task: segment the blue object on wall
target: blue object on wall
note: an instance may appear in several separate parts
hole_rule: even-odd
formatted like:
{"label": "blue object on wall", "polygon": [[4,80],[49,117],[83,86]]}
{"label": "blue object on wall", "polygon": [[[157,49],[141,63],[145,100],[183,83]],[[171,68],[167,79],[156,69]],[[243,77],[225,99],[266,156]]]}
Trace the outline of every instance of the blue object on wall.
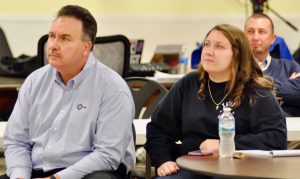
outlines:
{"label": "blue object on wall", "polygon": [[197,67],[200,62],[201,55],[202,49],[202,43],[198,45],[196,49],[192,52],[191,57],[191,68],[193,69],[197,69]]}
{"label": "blue object on wall", "polygon": [[270,47],[269,50],[270,54],[273,58],[289,60],[293,60],[293,57],[286,43],[282,37],[281,36],[277,36],[276,40],[274,42]]}

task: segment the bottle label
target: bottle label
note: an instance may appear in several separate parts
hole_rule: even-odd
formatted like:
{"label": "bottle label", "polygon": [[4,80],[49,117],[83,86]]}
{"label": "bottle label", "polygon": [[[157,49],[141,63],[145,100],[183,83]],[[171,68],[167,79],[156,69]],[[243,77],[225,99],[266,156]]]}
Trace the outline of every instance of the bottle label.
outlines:
{"label": "bottle label", "polygon": [[224,121],[220,120],[219,123],[219,131],[222,132],[234,132],[235,130],[235,126],[234,122],[228,121]]}

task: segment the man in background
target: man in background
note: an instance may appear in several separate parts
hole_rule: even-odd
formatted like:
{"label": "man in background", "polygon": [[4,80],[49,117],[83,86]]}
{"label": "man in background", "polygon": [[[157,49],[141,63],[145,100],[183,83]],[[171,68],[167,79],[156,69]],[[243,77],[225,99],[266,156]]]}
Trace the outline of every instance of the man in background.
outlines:
{"label": "man in background", "polygon": [[280,100],[281,106],[286,116],[300,116],[300,66],[293,60],[276,59],[271,57],[269,53],[269,49],[272,43],[276,40],[276,36],[274,33],[274,26],[272,21],[270,17],[262,13],[255,13],[249,17],[246,21],[244,29],[245,33],[248,38],[254,55],[261,68],[264,72],[266,74],[274,79],[276,90],[276,95]]}
{"label": "man in background", "polygon": [[7,169],[7,175],[0,178],[21,179],[39,178],[60,179],[129,178],[129,174],[133,169],[135,162],[135,155],[132,128],[132,121],[134,117],[134,102],[126,82],[115,72],[98,61],[91,52],[97,34],[97,23],[89,11],[79,6],[67,5],[60,10],[50,29],[47,44],[47,55],[49,64],[32,73],[25,81],[19,93],[18,99],[8,122],[4,135],[5,158]]}

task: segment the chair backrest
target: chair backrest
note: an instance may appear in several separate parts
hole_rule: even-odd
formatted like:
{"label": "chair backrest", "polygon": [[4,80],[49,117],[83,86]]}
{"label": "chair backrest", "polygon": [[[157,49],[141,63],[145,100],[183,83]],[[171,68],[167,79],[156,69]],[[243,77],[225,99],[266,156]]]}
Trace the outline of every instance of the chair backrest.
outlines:
{"label": "chair backrest", "polygon": [[[168,92],[168,91],[164,86],[157,82],[152,80],[140,77],[130,77],[125,79],[127,83],[131,90],[134,99],[136,111],[135,112],[135,118],[140,118],[145,119],[150,118],[151,115],[155,108]],[[142,109],[147,108],[144,110]]]}
{"label": "chair backrest", "polygon": [[12,53],[7,40],[3,30],[0,27],[0,59],[5,56],[8,57],[12,57]]}
{"label": "chair backrest", "polygon": [[112,35],[114,36],[109,36],[97,37],[95,43],[93,50],[94,55],[104,64],[111,68],[117,72],[125,79],[128,75],[129,66],[130,52],[130,43],[128,39],[123,35]]}
{"label": "chair backrest", "polygon": [[37,53],[38,62],[39,66],[43,66],[47,64],[48,64],[46,53],[46,43],[48,39],[48,34],[44,35],[40,38],[38,42]]}
{"label": "chair backrest", "polygon": [[[95,43],[93,49],[93,53],[97,59],[106,65],[114,70],[124,78],[128,76],[129,63],[130,53],[130,43],[128,39],[123,35],[111,35],[113,36],[108,36],[96,37]],[[46,53],[46,44],[48,37],[48,35],[43,35],[40,39],[38,43],[38,60],[39,62],[42,66],[48,63],[45,51]]]}

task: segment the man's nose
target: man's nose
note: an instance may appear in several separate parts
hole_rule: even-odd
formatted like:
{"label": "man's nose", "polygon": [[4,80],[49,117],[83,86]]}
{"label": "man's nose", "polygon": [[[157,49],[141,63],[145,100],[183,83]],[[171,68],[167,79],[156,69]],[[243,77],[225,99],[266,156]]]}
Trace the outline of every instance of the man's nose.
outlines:
{"label": "man's nose", "polygon": [[259,37],[259,33],[258,32],[254,32],[252,36],[253,39],[257,40]]}
{"label": "man's nose", "polygon": [[59,48],[59,44],[57,40],[55,39],[51,39],[53,40],[48,39],[47,44],[47,49],[51,50],[55,50]]}

